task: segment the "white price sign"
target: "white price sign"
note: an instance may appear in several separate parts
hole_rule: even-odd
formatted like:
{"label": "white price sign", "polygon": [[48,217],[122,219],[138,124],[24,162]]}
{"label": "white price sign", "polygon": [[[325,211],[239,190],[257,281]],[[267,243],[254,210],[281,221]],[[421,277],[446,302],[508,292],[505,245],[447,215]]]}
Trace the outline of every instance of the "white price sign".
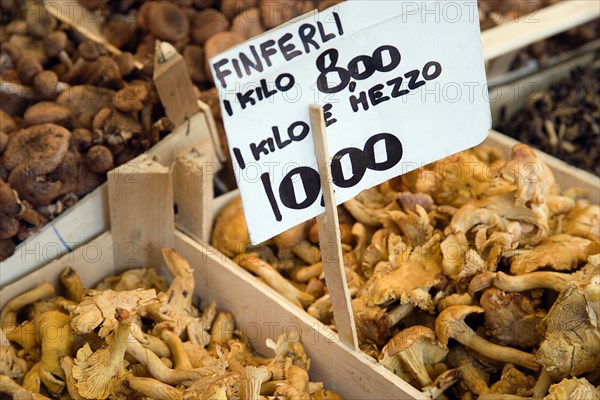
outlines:
{"label": "white price sign", "polygon": [[231,49],[210,60],[211,70],[220,94],[223,120],[252,242],[261,242],[322,213],[324,209],[309,120],[309,105],[316,102],[324,107],[333,181],[338,204],[350,199],[363,190],[427,164],[480,143],[492,127],[476,0],[447,1],[395,1],[348,1],[319,13],[311,13]]}

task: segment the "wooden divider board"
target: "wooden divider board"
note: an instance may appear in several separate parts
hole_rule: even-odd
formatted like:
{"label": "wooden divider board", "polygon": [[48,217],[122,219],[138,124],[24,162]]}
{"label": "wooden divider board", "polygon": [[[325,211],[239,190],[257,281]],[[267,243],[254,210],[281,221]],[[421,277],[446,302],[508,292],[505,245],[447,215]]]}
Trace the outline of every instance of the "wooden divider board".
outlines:
{"label": "wooden divider board", "polygon": [[[78,247],[88,242],[109,228],[107,184],[104,183],[82,199],[75,205],[18,246],[15,253],[9,258],[0,263],[0,288]],[[204,142],[213,141],[211,127],[215,125],[212,115],[209,111],[204,111],[191,118],[189,122],[177,128],[168,136],[144,153],[150,156],[163,166],[169,166],[173,163],[178,152]],[[201,109],[206,110],[208,106],[201,104]]]}
{"label": "wooden divider board", "polygon": [[110,171],[108,175],[109,216],[115,251],[114,262],[117,267],[125,267],[129,268],[161,265],[161,256],[158,250],[163,247],[173,247],[175,227],[173,188],[171,169],[153,161],[149,156],[145,155],[132,162]]}

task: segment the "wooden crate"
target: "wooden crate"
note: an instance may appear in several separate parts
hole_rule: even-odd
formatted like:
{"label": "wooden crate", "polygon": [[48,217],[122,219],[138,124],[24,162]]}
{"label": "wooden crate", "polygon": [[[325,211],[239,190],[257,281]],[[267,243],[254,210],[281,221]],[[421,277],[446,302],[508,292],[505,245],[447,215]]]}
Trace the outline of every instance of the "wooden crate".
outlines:
{"label": "wooden crate", "polygon": [[[0,288],[78,247],[86,243],[109,228],[107,189],[108,184],[104,183],[80,200],[77,204],[55,219],[51,221],[38,232],[19,245],[12,256],[0,263]],[[150,156],[164,166],[170,166],[173,162],[177,152],[202,142],[210,142],[214,131],[214,121],[208,106],[201,104],[202,111],[180,126],[164,139],[148,150],[145,154]]]}
{"label": "wooden crate", "polygon": [[[158,255],[159,248],[166,244],[172,244],[178,253],[187,259],[194,270],[196,285],[194,295],[199,305],[206,306],[210,300],[216,300],[220,309],[232,312],[235,316],[240,330],[246,334],[253,347],[261,354],[273,354],[265,345],[266,338],[276,338],[280,333],[295,329],[302,333],[302,341],[311,360],[311,379],[325,382],[326,387],[339,393],[346,399],[425,399],[422,394],[367,356],[354,350],[339,342],[337,334],[285,300],[277,293],[207,245],[200,243],[181,232],[164,228],[172,225],[173,207],[170,182],[171,178],[164,172],[169,170],[145,157],[137,162],[151,165],[140,177],[143,186],[129,187],[122,177],[127,177],[127,170],[119,177],[109,175],[110,214],[112,231],[107,231],[82,246],[0,290],[0,308],[4,306],[10,299],[44,282],[58,285],[58,275],[67,266],[73,267],[81,277],[86,286],[92,286],[106,276],[132,267],[158,265],[142,261]],[[129,243],[127,239],[142,238],[134,243],[137,251],[122,253]],[[148,199],[144,207],[127,207],[123,204],[136,204],[142,199]],[[147,171],[156,171],[157,179],[148,178]],[[184,190],[188,185],[177,185],[174,190]],[[163,223],[158,230],[156,223],[162,219]]]}

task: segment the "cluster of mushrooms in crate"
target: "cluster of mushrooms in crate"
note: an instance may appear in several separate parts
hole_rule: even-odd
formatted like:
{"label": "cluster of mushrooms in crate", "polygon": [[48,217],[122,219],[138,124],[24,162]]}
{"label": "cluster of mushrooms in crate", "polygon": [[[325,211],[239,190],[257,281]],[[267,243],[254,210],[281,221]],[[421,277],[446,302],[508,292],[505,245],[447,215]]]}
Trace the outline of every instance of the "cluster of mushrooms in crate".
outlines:
{"label": "cluster of mushrooms in crate", "polygon": [[600,61],[596,61],[573,68],[567,77],[559,80],[551,85],[548,89],[535,93],[529,98],[526,107],[511,118],[506,117],[500,122],[498,130],[505,133],[561,159],[573,166],[587,170],[600,176]]}
{"label": "cluster of mushrooms in crate", "polygon": [[[482,146],[458,154],[365,191],[338,208],[344,263],[361,350],[372,356],[404,380],[429,394],[443,387],[448,398],[513,399],[537,398],[556,399],[598,399],[600,390],[600,324],[600,207],[589,202],[581,189],[557,187],[553,174],[528,145],[518,144],[507,161],[493,148]],[[239,197],[226,205],[216,221],[211,240],[218,249],[321,322],[335,328],[332,303],[327,291],[318,245],[318,231],[315,221],[308,221],[260,245],[251,246]],[[568,397],[572,392],[584,397]]]}
{"label": "cluster of mushrooms in crate", "polygon": [[61,292],[50,284],[44,283],[10,300],[0,314],[0,391],[17,399],[102,399],[223,400],[232,399],[247,400],[268,399],[307,400],[342,399],[335,393],[324,389],[323,383],[309,381],[310,361],[300,341],[299,335],[290,330],[266,344],[274,351],[270,358],[254,354],[240,331],[236,330],[235,316],[225,311],[219,311],[214,300],[202,312],[193,305],[194,275],[187,261],[171,249],[165,248],[160,251],[172,278],[171,284],[153,268],[128,270],[119,275],[107,277],[94,288],[85,288],[75,269],[67,268],[60,274]]}

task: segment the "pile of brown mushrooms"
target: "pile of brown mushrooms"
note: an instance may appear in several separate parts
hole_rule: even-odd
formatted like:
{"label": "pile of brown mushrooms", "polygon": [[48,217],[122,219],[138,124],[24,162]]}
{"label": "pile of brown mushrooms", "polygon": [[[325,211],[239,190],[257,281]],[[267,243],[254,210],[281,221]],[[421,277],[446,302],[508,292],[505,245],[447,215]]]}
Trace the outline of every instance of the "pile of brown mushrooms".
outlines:
{"label": "pile of brown mushrooms", "polygon": [[[598,397],[570,397],[564,393],[591,393],[599,397],[600,371],[600,207],[590,204],[582,190],[575,188],[560,191],[549,168],[525,145],[516,145],[507,161],[494,149],[481,146],[450,157],[365,191],[338,208],[344,261],[361,348],[403,379],[433,397],[462,399],[583,398]],[[212,244],[324,324],[335,326],[331,299],[328,295],[319,254],[317,225],[311,220],[254,247],[250,243],[239,198],[224,207],[213,229]]]}
{"label": "pile of brown mushrooms", "polygon": [[0,261],[14,253],[15,245],[24,240],[106,180],[107,171],[132,159],[158,141],[161,135],[172,128],[166,119],[150,75],[135,68],[133,55],[127,51],[118,56],[109,55],[105,47],[85,38],[81,34],[51,17],[43,8],[42,2],[30,0],[22,2],[1,1],[0,96]]}
{"label": "pile of brown mushrooms", "polygon": [[547,89],[533,94],[523,109],[518,112],[514,117],[501,121],[498,128],[505,133],[557,157],[576,167],[585,169],[600,176],[600,61],[597,60],[586,65],[576,67],[570,71],[569,75],[555,82]]}
{"label": "pile of brown mushrooms", "polygon": [[94,289],[86,289],[73,269],[65,269],[60,276],[64,297],[57,294],[53,285],[43,284],[10,300],[1,312],[0,347],[0,392],[19,399],[140,399],[191,400],[342,399],[337,394],[323,389],[323,384],[309,381],[310,362],[298,337],[292,331],[267,344],[275,353],[270,359],[256,355],[236,327],[234,316],[226,311],[218,311],[214,301],[202,313],[193,305],[194,275],[188,263],[171,249],[163,249],[161,253],[173,279],[170,285],[152,269],[129,270],[120,275],[107,278]]}

